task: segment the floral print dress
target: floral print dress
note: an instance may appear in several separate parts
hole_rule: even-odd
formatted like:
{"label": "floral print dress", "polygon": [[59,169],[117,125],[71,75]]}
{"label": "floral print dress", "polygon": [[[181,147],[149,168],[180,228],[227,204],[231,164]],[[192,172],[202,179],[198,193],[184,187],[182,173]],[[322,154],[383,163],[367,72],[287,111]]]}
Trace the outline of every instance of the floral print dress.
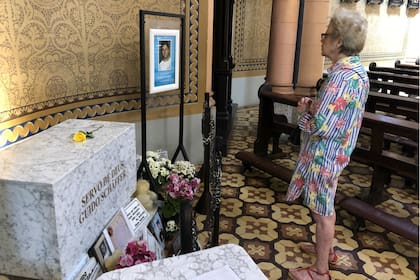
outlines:
{"label": "floral print dress", "polygon": [[316,213],[325,216],[334,215],[334,199],[339,175],[349,162],[351,154],[355,147],[363,118],[364,109],[369,90],[369,80],[366,72],[361,64],[358,56],[343,57],[328,69],[328,77],[320,89],[314,103],[317,109],[314,115],[307,111],[299,112],[298,125],[301,130],[301,146],[296,168],[291,180],[286,196],[286,200],[290,201],[294,200],[304,193],[304,199],[303,203]]}

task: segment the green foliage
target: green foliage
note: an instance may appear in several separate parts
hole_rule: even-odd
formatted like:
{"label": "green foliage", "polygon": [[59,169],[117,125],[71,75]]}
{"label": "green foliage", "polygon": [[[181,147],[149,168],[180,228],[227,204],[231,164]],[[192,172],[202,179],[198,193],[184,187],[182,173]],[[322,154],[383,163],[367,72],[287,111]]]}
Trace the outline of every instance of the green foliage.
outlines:
{"label": "green foliage", "polygon": [[173,198],[169,196],[168,195],[162,210],[163,216],[167,219],[173,217],[179,213],[180,211],[180,205],[181,201],[178,199],[173,199]]}

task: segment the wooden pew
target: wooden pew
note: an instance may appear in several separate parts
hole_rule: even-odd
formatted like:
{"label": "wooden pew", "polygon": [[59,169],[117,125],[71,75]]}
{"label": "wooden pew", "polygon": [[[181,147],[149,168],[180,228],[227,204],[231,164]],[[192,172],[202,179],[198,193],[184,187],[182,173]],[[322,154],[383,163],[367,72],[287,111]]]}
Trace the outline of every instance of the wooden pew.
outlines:
{"label": "wooden pew", "polygon": [[419,76],[419,70],[411,69],[398,68],[388,67],[378,67],[375,62],[373,62],[369,64],[369,71],[385,72],[389,72],[391,73],[408,75],[415,76]]}
{"label": "wooden pew", "polygon": [[419,65],[417,64],[402,64],[400,60],[396,60],[394,64],[394,67],[397,68],[406,69],[410,69],[419,70]]}
{"label": "wooden pew", "polygon": [[367,71],[370,80],[374,80],[389,81],[406,84],[415,85],[419,85],[419,76],[412,76],[404,74],[397,74],[389,72],[369,71]]}
{"label": "wooden pew", "polygon": [[394,116],[404,116],[408,119],[415,120],[417,123],[419,120],[419,98],[414,98],[406,97],[371,91],[368,96],[368,99],[366,103],[366,111],[373,113],[378,112],[378,111],[391,114]]}
{"label": "wooden pew", "polygon": [[[419,99],[415,98],[405,97],[381,93],[375,92],[370,92],[365,108],[366,112],[383,114],[388,116],[412,120],[418,123],[419,119]],[[404,154],[414,156],[418,150],[418,142],[396,135],[386,133],[385,136],[384,150],[389,150],[391,146],[391,143],[397,143],[402,145],[402,151]],[[361,132],[369,135],[371,134],[370,129],[362,127]]]}
{"label": "wooden pew", "polygon": [[369,80],[370,84],[370,90],[373,91],[379,91],[384,93],[388,93],[396,95],[401,95],[401,93],[405,93],[409,96],[419,96],[419,85],[414,85],[402,83],[395,82],[383,81],[372,79]]}
{"label": "wooden pew", "polygon": [[[380,91],[386,93],[396,94],[397,95],[403,92],[411,96],[419,96],[419,69],[414,65],[410,65],[414,67],[403,67],[399,68],[385,67],[377,67],[376,63],[372,62],[369,66],[369,71],[367,71],[370,81],[371,87],[371,91]],[[396,63],[397,66],[401,64]]]}
{"label": "wooden pew", "polygon": [[381,115],[368,112],[365,112],[362,127],[370,129],[370,139],[369,148],[360,147],[356,147],[352,155],[352,159],[364,163],[373,167],[373,173],[371,186],[369,195],[367,200],[373,203],[378,202],[381,198],[386,182],[390,172],[397,174],[405,178],[413,179],[418,185],[418,173],[419,165],[418,152],[416,157],[409,157],[387,150],[382,149],[387,135],[393,135],[407,139],[411,139],[414,143],[418,143],[419,137],[419,123]]}
{"label": "wooden pew", "polygon": [[[274,119],[279,120],[279,124],[280,122],[287,123],[287,117],[275,117],[274,110],[274,102],[276,102],[292,106],[297,106],[297,103],[301,97],[294,95],[287,95],[272,93],[271,86],[267,84],[263,84],[259,89],[258,93],[260,101],[259,106],[259,113],[257,134],[257,138],[254,144],[254,153],[259,156],[267,156],[268,152],[268,146],[269,142],[273,139],[273,134],[277,137],[280,135],[276,132],[283,133],[280,127],[273,131],[273,127],[275,124]],[[289,126],[288,131],[295,128]]]}
{"label": "wooden pew", "polygon": [[[371,90],[366,105],[366,112],[381,113],[387,115],[387,116],[403,118],[409,120],[419,121],[419,98],[414,98],[412,93],[416,93],[415,97],[418,97],[418,85],[404,85],[397,83],[392,84],[391,86],[387,85],[387,87],[377,88],[379,83],[385,83],[380,81],[375,84],[375,81],[370,80]],[[386,141],[384,148],[389,149],[391,142],[402,144],[405,153],[413,155],[417,152],[419,144],[403,137],[387,134],[385,136]],[[400,96],[398,93],[402,91],[409,92],[411,96]],[[389,89],[392,94],[386,94]],[[373,90],[381,90],[381,92],[376,92]],[[366,131],[364,128],[362,131]]]}
{"label": "wooden pew", "polygon": [[[261,156],[264,156],[268,154],[268,144],[272,139],[276,139],[281,135],[281,133],[289,134],[294,130],[296,126],[288,122],[286,117],[284,116],[275,115],[273,103],[275,102],[297,107],[297,103],[301,97],[300,96],[292,95],[276,94],[271,91],[271,86],[265,84],[260,87],[259,94],[260,99],[258,128],[257,133],[257,138],[254,144],[254,153]],[[366,111],[374,113],[379,110],[397,115],[402,115],[414,120],[418,121],[419,111],[419,100],[414,98],[409,98],[374,92],[369,92],[368,99],[366,105]],[[280,152],[277,146],[274,144],[272,153],[276,153]],[[275,144],[277,141],[273,140]]]}

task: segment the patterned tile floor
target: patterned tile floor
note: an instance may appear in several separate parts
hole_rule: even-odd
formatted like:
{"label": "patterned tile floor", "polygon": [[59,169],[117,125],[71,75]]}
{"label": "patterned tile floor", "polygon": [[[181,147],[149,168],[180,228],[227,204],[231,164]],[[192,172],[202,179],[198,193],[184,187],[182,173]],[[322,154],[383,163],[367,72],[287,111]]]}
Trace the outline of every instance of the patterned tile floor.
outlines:
{"label": "patterned tile floor", "polygon": [[[313,264],[314,257],[300,251],[298,243],[313,241],[315,226],[308,209],[298,202],[290,203],[285,202],[284,197],[288,184],[254,168],[250,171],[243,172],[241,162],[234,157],[238,151],[252,151],[256,135],[258,116],[258,107],[247,107],[238,110],[228,146],[228,154],[223,160],[222,195],[219,244],[235,243],[245,248],[250,255],[269,279],[287,279],[287,269]],[[354,233],[352,230],[355,220],[353,216],[337,206],[337,217],[335,239],[335,247],[339,256],[338,264],[330,267],[332,279],[419,279],[419,245],[414,243],[371,223],[366,222],[366,229]],[[417,225],[419,224],[419,197],[414,187],[404,187],[403,179],[394,176],[386,190],[387,200],[376,207],[399,217],[408,219]],[[343,172],[339,180],[339,191],[351,197],[369,189],[372,170],[366,166],[352,162]],[[289,144],[285,136],[280,146],[289,156],[277,161],[290,169],[294,169],[299,147]],[[203,228],[204,215],[197,215],[197,222],[199,230]],[[207,232],[203,231],[198,235],[202,244],[207,242]]]}

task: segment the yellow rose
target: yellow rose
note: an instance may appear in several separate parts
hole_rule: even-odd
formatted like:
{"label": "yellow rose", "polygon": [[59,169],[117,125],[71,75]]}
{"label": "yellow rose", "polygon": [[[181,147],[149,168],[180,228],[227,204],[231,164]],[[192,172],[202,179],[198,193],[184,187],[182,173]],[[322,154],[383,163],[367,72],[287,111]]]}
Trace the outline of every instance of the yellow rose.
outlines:
{"label": "yellow rose", "polygon": [[86,134],[82,132],[79,131],[79,132],[74,133],[73,136],[73,141],[78,142],[84,142],[86,139]]}

